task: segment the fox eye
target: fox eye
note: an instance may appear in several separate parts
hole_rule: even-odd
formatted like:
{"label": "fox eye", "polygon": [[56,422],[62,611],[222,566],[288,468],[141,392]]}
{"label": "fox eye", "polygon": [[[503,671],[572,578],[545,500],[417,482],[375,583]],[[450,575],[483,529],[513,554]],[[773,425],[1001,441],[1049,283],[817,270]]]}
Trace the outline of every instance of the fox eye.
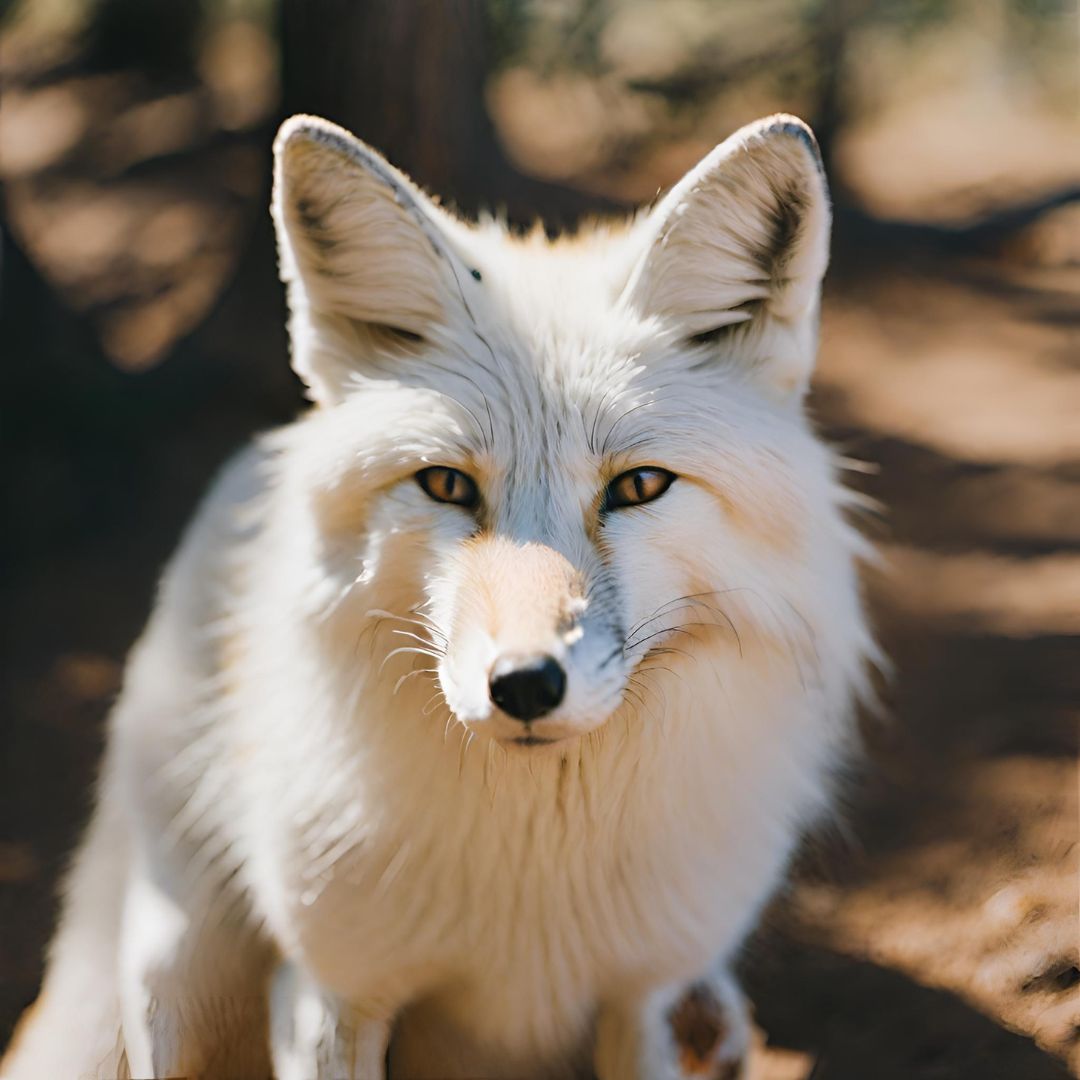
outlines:
{"label": "fox eye", "polygon": [[609,510],[640,505],[653,501],[665,493],[676,478],[675,474],[665,469],[657,467],[642,467],[629,470],[619,475],[607,486],[604,509]]}
{"label": "fox eye", "polygon": [[465,473],[453,468],[441,466],[433,466],[419,471],[415,475],[418,484],[429,497],[438,502],[455,504],[468,508],[475,507],[479,499],[479,494],[475,481]]}

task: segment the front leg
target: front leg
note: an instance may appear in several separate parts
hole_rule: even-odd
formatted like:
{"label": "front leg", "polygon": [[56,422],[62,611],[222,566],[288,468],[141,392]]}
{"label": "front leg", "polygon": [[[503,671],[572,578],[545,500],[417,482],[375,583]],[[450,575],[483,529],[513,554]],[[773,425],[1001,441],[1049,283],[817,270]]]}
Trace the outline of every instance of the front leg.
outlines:
{"label": "front leg", "polygon": [[598,1020],[594,1064],[597,1080],[746,1080],[751,1027],[747,1006],[732,977],[725,972],[692,983],[656,989],[637,997],[607,1003],[601,1009]]}
{"label": "front leg", "polygon": [[392,1019],[390,1012],[380,1007],[358,1008],[344,1002],[322,987],[307,973],[295,964],[283,962],[275,976],[271,994],[271,1041],[274,1076],[279,1080],[385,1080],[385,1065]]}
{"label": "front leg", "polygon": [[206,1078],[227,1076],[236,1080],[256,1080],[267,1075],[265,987],[271,953],[238,905],[209,881],[196,888],[180,888],[142,863],[135,864],[127,887],[119,946],[119,1000],[126,1056],[133,1076],[141,1078],[183,1076]]}

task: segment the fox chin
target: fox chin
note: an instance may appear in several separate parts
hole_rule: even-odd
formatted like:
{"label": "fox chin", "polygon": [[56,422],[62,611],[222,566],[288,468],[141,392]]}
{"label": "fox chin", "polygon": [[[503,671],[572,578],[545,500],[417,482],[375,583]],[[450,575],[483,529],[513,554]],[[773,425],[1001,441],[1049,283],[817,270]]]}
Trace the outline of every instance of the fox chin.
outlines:
{"label": "fox chin", "polygon": [[314,405],[296,422],[263,436],[226,467],[172,558],[111,719],[94,814],[71,866],[42,990],[0,1067],[4,1080],[98,1077],[459,1078],[645,1080],[744,1076],[751,1020],[728,966],[807,828],[828,811],[836,769],[857,744],[852,716],[875,651],[861,605],[855,564],[862,553],[834,458],[815,434],[802,406],[816,355],[820,288],[828,257],[831,208],[814,136],[800,120],[779,114],[746,127],[718,146],[653,206],[621,224],[598,224],[556,241],[456,219],[366,145],[324,119],[292,117],[276,137],[273,211],[291,314],[292,362]]}

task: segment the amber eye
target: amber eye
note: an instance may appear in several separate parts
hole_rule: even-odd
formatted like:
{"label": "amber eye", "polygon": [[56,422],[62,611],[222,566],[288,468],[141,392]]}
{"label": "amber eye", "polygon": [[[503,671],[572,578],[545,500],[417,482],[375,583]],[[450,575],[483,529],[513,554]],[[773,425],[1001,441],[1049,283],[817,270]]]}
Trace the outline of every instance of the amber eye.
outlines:
{"label": "amber eye", "polygon": [[609,484],[605,494],[605,510],[609,510],[640,505],[653,501],[665,493],[676,478],[670,471],[657,467],[641,467],[622,473]]}
{"label": "amber eye", "polygon": [[466,474],[456,469],[442,466],[434,466],[419,471],[415,477],[422,490],[435,501],[459,505],[470,508],[478,504],[479,494],[475,481]]}

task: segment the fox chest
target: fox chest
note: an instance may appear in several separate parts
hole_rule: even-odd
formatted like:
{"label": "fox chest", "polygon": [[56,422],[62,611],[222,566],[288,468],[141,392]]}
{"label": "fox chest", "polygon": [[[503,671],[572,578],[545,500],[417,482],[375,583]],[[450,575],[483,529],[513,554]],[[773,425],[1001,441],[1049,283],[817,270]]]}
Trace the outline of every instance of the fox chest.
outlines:
{"label": "fox chest", "polygon": [[322,980],[352,999],[375,993],[411,999],[429,992],[438,995],[444,1013],[461,1008],[471,1027],[491,1023],[493,1036],[520,1024],[522,1016],[567,1032],[580,1026],[598,998],[621,991],[628,979],[649,982],[692,975],[704,970],[726,945],[731,930],[718,871],[720,853],[682,847],[661,836],[589,837],[541,821],[521,835],[475,825],[463,843],[454,844],[450,830],[364,843],[340,867],[315,902],[303,908],[305,951]]}
{"label": "fox chest", "polygon": [[354,1000],[390,997],[400,1018],[397,1051],[405,1075],[431,1075],[429,1067],[462,1061],[465,1075],[532,1075],[525,1067],[538,1063],[565,1080],[588,1055],[597,1008],[606,1000],[624,992],[631,980],[644,986],[702,972],[715,958],[720,941],[707,898],[693,899],[684,881],[677,895],[634,874],[634,868],[568,851],[561,860],[548,860],[542,848],[521,862],[508,853],[490,860],[459,856],[453,866],[434,859],[418,866],[401,866],[391,886],[343,889],[331,920],[318,919],[323,932],[340,919],[315,964],[322,981]]}

